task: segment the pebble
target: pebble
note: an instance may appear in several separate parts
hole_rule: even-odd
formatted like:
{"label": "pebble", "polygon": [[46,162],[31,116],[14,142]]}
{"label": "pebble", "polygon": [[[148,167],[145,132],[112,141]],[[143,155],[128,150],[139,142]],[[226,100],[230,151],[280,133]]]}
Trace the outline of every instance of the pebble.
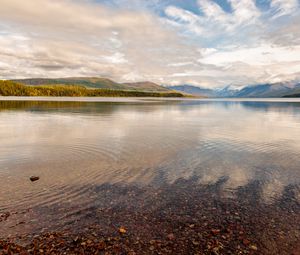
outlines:
{"label": "pebble", "polygon": [[124,227],[120,227],[119,229],[119,233],[124,234],[127,232],[125,228]]}
{"label": "pebble", "polygon": [[31,176],[30,179],[30,181],[34,182],[40,179],[40,177],[36,176]]}
{"label": "pebble", "polygon": [[167,238],[170,240],[174,240],[175,239],[175,235],[172,233],[170,234],[168,234]]}
{"label": "pebble", "polygon": [[251,249],[256,251],[258,249],[256,245],[251,245],[250,248]]}

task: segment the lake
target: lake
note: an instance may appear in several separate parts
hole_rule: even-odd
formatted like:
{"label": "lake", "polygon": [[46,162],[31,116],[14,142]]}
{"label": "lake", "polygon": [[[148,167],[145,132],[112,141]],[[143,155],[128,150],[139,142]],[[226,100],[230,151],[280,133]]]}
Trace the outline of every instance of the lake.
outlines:
{"label": "lake", "polygon": [[[35,101],[21,98],[16,101],[0,100],[0,237],[17,239],[53,231],[68,231],[75,233],[92,229],[113,236],[120,226],[126,227],[130,240],[160,240],[170,242],[175,239],[177,243],[170,251],[181,249],[182,253],[188,253],[190,248],[198,245],[200,250],[211,252],[233,251],[262,252],[268,254],[291,254],[300,250],[300,101],[291,99],[208,100],[194,99],[136,99],[100,100],[92,99],[92,103],[82,99],[75,101]],[[29,180],[29,176],[40,176],[39,180],[33,183]],[[139,248],[149,247],[145,244]],[[150,243],[157,248],[156,243]]]}

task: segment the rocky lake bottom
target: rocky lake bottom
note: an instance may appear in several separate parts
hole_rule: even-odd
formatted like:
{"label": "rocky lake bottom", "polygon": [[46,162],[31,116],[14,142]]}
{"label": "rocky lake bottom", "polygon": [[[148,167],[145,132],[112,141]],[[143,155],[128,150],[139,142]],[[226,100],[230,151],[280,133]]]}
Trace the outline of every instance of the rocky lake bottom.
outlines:
{"label": "rocky lake bottom", "polygon": [[[300,254],[300,135],[300,102],[256,102],[183,100],[162,102],[66,102],[14,101],[0,102],[0,254],[295,254]],[[39,178],[30,180],[34,176]]]}

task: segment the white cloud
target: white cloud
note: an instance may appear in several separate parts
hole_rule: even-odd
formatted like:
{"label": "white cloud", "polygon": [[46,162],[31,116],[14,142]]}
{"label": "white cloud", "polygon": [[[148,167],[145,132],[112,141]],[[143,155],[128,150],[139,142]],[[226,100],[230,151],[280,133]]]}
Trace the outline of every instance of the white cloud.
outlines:
{"label": "white cloud", "polygon": [[[30,0],[23,2],[16,0],[0,0],[0,78],[40,77],[83,76],[105,76],[119,81],[136,80],[149,80],[165,84],[184,83],[190,82],[207,86],[223,86],[229,84],[242,85],[249,82],[253,83],[289,79],[300,79],[299,72],[300,52],[299,54],[300,32],[298,26],[300,19],[299,5],[297,0],[272,0],[270,9],[266,11],[259,10],[253,0],[229,0],[232,12],[226,12],[215,1],[201,0],[197,2],[201,14],[174,5],[168,6],[160,0],[142,1],[131,1],[130,7],[127,0],[105,1],[106,5],[90,0]],[[159,12],[164,12],[166,16],[158,16]]]}
{"label": "white cloud", "polygon": [[[293,79],[300,79],[299,74],[300,52],[300,33],[297,25],[300,20],[300,13],[297,0],[273,0],[269,10],[263,11],[257,8],[253,0],[229,0],[233,12],[226,12],[217,3],[207,0],[198,0],[199,7],[203,14],[195,17],[194,13],[181,10],[177,6],[175,9],[170,7],[166,10],[167,17],[177,24],[175,27],[187,38],[191,38],[202,46],[198,51],[202,54],[198,59],[199,66],[204,65],[203,70],[183,70],[173,75],[177,77],[193,77],[198,80],[211,86],[221,86],[226,84],[243,85],[248,82],[252,83],[265,82],[281,81]],[[287,14],[291,15],[286,17],[282,21],[282,16]],[[190,14],[190,18],[185,17]]]}
{"label": "white cloud", "polygon": [[170,29],[165,28],[160,20],[148,12],[120,9],[111,9],[98,4],[87,1],[55,0],[33,0],[22,2],[15,0],[0,0],[1,7],[0,12],[0,23],[6,26],[7,33],[0,33],[0,62],[9,64],[9,68],[0,70],[0,77],[5,78],[40,76],[44,77],[59,76],[82,76],[86,75],[105,76],[119,80],[137,76],[128,75],[134,71],[142,79],[152,79],[152,74],[163,76],[172,71],[167,68],[167,63],[183,61],[178,51],[187,56],[193,55],[193,49],[182,43],[177,35]]}
{"label": "white cloud", "polygon": [[298,5],[298,1],[296,0],[272,0],[271,3],[271,7],[276,11],[276,15],[274,17],[276,18],[280,16],[287,15],[294,12],[296,10],[297,10]]}
{"label": "white cloud", "polygon": [[294,62],[299,61],[300,63],[299,55],[300,57],[300,46],[289,47],[279,46],[265,45],[261,45],[253,48],[239,48],[231,50],[225,51],[215,51],[205,57],[204,57],[199,60],[203,63],[223,66],[231,63],[240,61],[246,64],[251,65],[266,65],[276,63]]}

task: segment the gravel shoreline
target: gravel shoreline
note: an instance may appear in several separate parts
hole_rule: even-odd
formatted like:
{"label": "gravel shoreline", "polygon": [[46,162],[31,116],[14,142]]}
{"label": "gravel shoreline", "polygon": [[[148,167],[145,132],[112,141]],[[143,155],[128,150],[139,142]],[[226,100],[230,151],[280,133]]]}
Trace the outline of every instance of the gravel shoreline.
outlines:
{"label": "gravel shoreline", "polygon": [[[108,185],[97,188],[98,194],[110,194],[103,204],[91,207],[84,212],[77,212],[81,216],[70,221],[61,228],[54,230],[50,228],[30,233],[2,236],[0,243],[0,254],[269,254],[296,255],[300,254],[300,204],[294,192],[298,192],[298,187],[288,187],[280,199],[268,204],[261,202],[259,196],[259,184],[253,183],[238,190],[234,198],[224,197],[221,191],[222,182],[212,186],[202,186],[191,180],[179,180],[173,184],[158,188],[154,188]],[[11,215],[2,213],[0,228],[6,227]],[[40,220],[48,213],[40,209]],[[19,229],[29,224],[25,221],[18,225]],[[116,201],[122,195],[122,202],[109,203],[108,201]],[[59,208],[53,208],[53,212],[57,212]]]}

